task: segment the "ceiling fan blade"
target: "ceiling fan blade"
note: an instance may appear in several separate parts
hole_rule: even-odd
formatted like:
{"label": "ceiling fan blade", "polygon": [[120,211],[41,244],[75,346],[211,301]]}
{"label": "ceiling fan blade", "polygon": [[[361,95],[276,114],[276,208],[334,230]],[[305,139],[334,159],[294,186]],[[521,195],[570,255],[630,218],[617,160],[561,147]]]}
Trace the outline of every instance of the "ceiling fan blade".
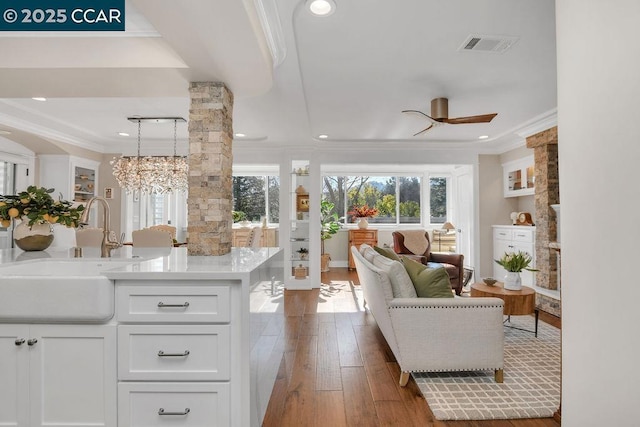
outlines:
{"label": "ceiling fan blade", "polygon": [[435,121],[439,121],[421,111],[415,110],[402,110],[403,113],[418,113],[426,117],[435,122]]}
{"label": "ceiling fan blade", "polygon": [[491,113],[493,114],[488,114],[473,116],[455,118],[443,119],[444,122],[450,124],[461,124],[484,123],[492,122],[491,121],[498,113]]}
{"label": "ceiling fan blade", "polygon": [[433,127],[435,125],[431,124],[428,127],[417,133],[412,136],[416,136],[427,131]]}

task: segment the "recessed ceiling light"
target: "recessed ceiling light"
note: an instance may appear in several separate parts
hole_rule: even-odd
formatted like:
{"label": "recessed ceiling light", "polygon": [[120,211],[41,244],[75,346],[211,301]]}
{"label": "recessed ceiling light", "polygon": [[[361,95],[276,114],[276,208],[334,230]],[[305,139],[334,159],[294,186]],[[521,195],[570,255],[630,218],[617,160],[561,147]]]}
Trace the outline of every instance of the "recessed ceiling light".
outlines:
{"label": "recessed ceiling light", "polygon": [[130,136],[130,134],[125,132],[119,132],[118,135],[121,136],[126,137]]}
{"label": "recessed ceiling light", "polygon": [[242,133],[235,133],[234,136],[237,137],[241,138],[246,137],[246,134]]}
{"label": "recessed ceiling light", "polygon": [[483,136],[479,136],[478,139],[485,140],[483,139],[487,139],[490,137],[487,135],[481,135]]}
{"label": "recessed ceiling light", "polygon": [[325,139],[329,138],[329,136],[325,134],[322,134],[318,135],[318,138],[321,139]]}
{"label": "recessed ceiling light", "polygon": [[319,16],[323,17],[328,16],[334,13],[336,8],[336,3],[332,0],[307,0],[306,4],[311,13],[315,15],[315,16]]}
{"label": "recessed ceiling light", "polygon": [[48,100],[44,97],[33,97],[32,99],[36,101],[38,101],[43,102]]}

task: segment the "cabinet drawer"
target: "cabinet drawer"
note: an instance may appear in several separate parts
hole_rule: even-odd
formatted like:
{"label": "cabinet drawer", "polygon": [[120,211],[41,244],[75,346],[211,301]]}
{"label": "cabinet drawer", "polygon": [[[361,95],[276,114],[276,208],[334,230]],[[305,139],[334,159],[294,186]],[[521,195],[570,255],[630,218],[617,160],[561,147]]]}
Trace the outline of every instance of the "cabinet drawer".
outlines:
{"label": "cabinet drawer", "polygon": [[230,321],[230,291],[229,286],[116,286],[116,302],[117,320],[121,322],[152,323],[222,323]]}
{"label": "cabinet drawer", "polygon": [[228,383],[120,383],[118,387],[118,427],[142,427],[166,425],[181,427],[222,426],[226,427],[231,425],[230,414],[230,392]]}
{"label": "cabinet drawer", "polygon": [[118,329],[118,380],[199,381],[230,380],[230,325],[120,325]]}
{"label": "cabinet drawer", "polygon": [[350,235],[350,240],[353,245],[358,245],[362,243],[366,243],[374,241],[377,241],[377,230],[351,230]]}
{"label": "cabinet drawer", "polygon": [[512,240],[512,230],[508,229],[496,228],[495,227],[493,231],[494,239],[501,240]]}
{"label": "cabinet drawer", "polygon": [[534,235],[533,230],[529,229],[523,229],[521,230],[513,230],[513,241],[522,242],[532,243],[533,241]]}

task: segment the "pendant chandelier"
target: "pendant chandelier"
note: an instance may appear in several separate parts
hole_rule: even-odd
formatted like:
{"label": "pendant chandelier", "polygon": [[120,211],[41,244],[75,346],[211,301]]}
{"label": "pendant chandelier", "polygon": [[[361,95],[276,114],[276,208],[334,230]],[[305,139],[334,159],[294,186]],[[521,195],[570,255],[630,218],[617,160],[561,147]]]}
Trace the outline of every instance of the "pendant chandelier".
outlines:
{"label": "pendant chandelier", "polygon": [[[111,161],[114,175],[119,185],[128,194],[136,191],[143,194],[162,194],[177,191],[185,192],[188,187],[188,165],[186,157],[177,155],[176,151],[177,139],[177,121],[185,122],[185,118],[177,117],[129,117],[127,120],[138,123],[137,148],[137,156],[122,156]],[[173,156],[141,156],[141,122],[163,123],[168,121],[174,121]]]}

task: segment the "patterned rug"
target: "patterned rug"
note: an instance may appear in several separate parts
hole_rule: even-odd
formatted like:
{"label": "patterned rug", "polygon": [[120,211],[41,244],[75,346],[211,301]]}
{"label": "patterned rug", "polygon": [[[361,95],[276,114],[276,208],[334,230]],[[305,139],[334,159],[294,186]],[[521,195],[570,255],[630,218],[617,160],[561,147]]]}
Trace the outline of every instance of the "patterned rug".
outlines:
{"label": "patterned rug", "polygon": [[[504,383],[499,384],[494,381],[493,371],[488,372],[417,373],[413,375],[429,406],[438,420],[477,420],[551,417],[558,408],[560,401],[560,330],[540,321],[537,339],[533,333],[505,327],[505,354]],[[534,324],[533,318],[528,316],[515,316],[510,319],[513,326],[533,330]]]}

